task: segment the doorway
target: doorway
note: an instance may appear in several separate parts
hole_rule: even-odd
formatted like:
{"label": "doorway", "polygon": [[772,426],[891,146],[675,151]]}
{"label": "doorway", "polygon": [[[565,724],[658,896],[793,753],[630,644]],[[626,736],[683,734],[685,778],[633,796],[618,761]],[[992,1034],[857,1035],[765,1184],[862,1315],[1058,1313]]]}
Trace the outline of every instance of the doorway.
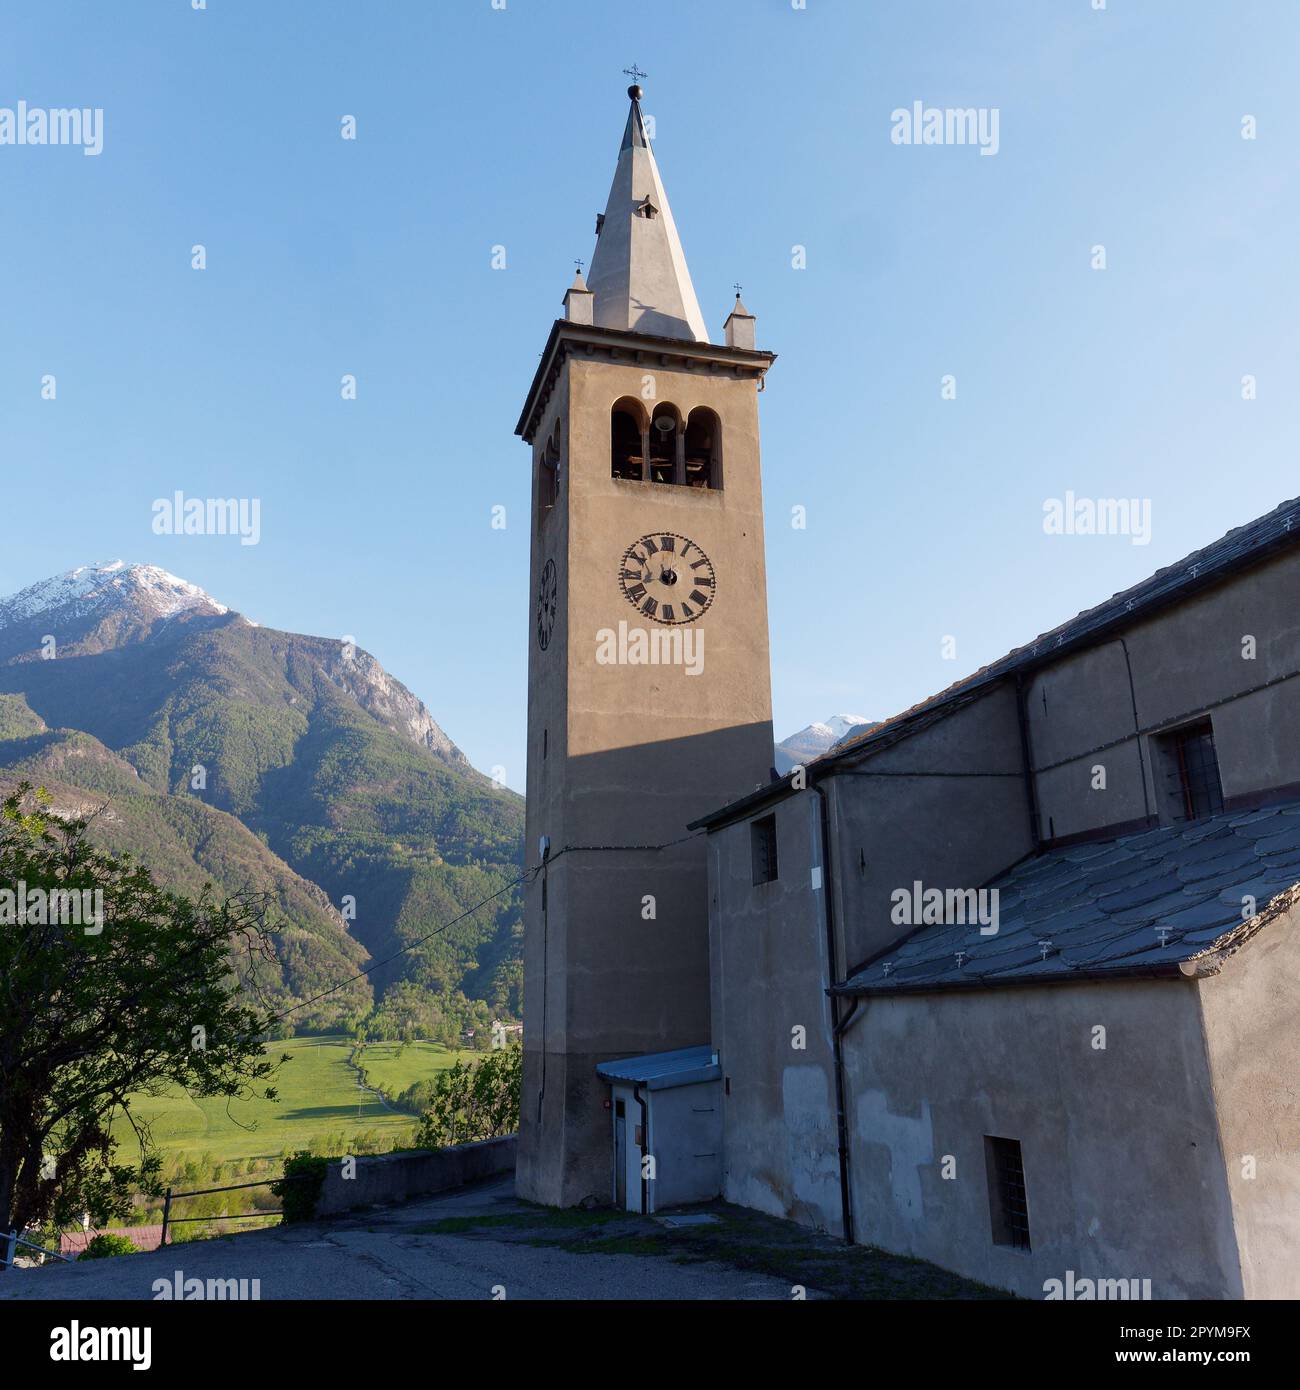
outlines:
{"label": "doorway", "polygon": [[615,1184],[615,1204],[617,1209],[622,1210],[626,1208],[626,1133],[625,1102],[620,1099],[615,1101],[615,1142],[614,1146]]}

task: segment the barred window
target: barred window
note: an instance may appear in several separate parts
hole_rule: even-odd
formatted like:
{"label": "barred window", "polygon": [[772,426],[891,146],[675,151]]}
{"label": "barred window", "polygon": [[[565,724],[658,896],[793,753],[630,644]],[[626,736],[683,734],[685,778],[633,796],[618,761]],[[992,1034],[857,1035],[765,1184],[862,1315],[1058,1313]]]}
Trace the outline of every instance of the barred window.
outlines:
{"label": "barred window", "polygon": [[1027,1251],[1031,1249],[1025,1179],[1020,1141],[1012,1139],[984,1136],[993,1243]]}
{"label": "barred window", "polygon": [[1221,813],[1225,807],[1211,720],[1205,719],[1173,731],[1160,739],[1161,769],[1164,781],[1163,798],[1170,819],[1182,821],[1196,820]]}
{"label": "barred window", "polygon": [[776,821],[775,813],[751,822],[752,883],[756,885],[776,880],[778,876]]}

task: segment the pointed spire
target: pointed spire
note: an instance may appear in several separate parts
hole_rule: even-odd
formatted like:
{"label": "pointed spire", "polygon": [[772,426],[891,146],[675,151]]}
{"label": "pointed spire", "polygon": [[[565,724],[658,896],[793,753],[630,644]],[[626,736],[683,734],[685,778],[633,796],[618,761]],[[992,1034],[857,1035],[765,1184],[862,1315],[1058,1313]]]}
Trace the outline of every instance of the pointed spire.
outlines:
{"label": "pointed spire", "polygon": [[575,274],[574,280],[564,296],[565,318],[573,323],[593,324],[594,295],[585,284],[580,265]]}
{"label": "pointed spire", "polygon": [[643,93],[640,87],[635,85],[628,88],[628,94],[631,99],[631,106],[620,149],[620,155],[626,150],[637,148],[650,149],[650,143],[638,99]]}
{"label": "pointed spire", "polygon": [[627,89],[631,105],[606,210],[599,222],[598,240],[591,264],[590,289],[595,295],[595,324],[604,327],[626,329],[661,336],[707,342],[708,336],[640,108],[641,88],[635,84]]}
{"label": "pointed spire", "polygon": [[724,340],[727,346],[752,350],[756,347],[755,319],[742,302],[738,287],[735,303],[724,325]]}

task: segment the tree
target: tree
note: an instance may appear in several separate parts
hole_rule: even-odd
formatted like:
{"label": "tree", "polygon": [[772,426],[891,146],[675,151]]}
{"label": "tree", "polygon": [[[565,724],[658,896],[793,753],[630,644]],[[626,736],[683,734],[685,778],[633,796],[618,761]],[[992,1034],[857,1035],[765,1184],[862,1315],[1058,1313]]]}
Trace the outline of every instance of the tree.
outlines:
{"label": "tree", "polygon": [[[23,784],[0,808],[0,1231],[49,1223],[60,1226],[87,1210],[97,1225],[125,1217],[134,1190],[156,1191],[160,1162],[152,1152],[147,1128],[130,1111],[130,1097],[177,1085],[196,1095],[276,1098],[267,1082],[279,1065],[264,1058],[263,1043],[274,1018],[238,1001],[240,974],[273,957],[265,895],[247,894],[217,902],[207,887],[195,900],[164,891],[128,856],[112,856],[89,844],[86,819],[58,820],[47,811],[48,797]],[[111,1125],[118,1114],[126,1114],[141,1146],[136,1164],[117,1164]]]}
{"label": "tree", "polygon": [[432,1097],[416,1137],[417,1146],[439,1148],[508,1135],[518,1130],[522,1084],[522,1045],[517,1042],[487,1054],[482,1060],[474,1063],[456,1062],[451,1068],[438,1073],[433,1083]]}
{"label": "tree", "polygon": [[367,1036],[375,1040],[408,1042],[412,1040],[437,1036],[443,1025],[443,1016],[437,998],[420,986],[408,981],[399,981],[389,987],[366,1020]]}

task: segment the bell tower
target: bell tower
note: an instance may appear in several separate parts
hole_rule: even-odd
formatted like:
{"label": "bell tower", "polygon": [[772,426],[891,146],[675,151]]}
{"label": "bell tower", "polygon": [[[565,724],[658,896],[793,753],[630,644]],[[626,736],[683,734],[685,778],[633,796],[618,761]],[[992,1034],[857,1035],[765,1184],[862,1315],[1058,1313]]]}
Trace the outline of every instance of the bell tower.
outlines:
{"label": "bell tower", "polygon": [[710,343],[640,108],[641,87],[632,86],[631,106],[587,281],[578,272],[548,339],[516,430],[532,448],[527,805],[527,860],[543,866],[526,890],[523,1077],[518,1192],[532,1201],[563,1206],[612,1196],[611,1124],[598,1062],[707,1043],[710,1037],[707,876],[705,839],[686,830],[689,821],[769,780],[773,753],[757,396],[775,355],[755,349],[754,320],[737,297],[719,343]]}

